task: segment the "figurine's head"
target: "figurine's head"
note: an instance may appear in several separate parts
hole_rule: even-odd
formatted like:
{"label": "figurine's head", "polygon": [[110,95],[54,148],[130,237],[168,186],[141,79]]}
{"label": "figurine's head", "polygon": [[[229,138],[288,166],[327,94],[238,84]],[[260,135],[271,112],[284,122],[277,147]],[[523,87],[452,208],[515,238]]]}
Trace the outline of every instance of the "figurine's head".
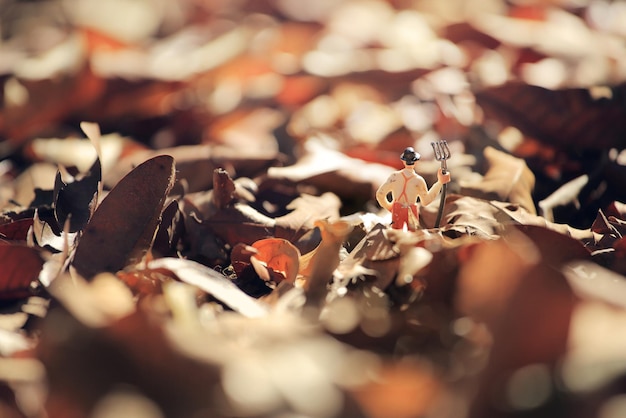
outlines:
{"label": "figurine's head", "polygon": [[400,157],[401,160],[405,162],[406,165],[414,165],[415,162],[421,158],[420,154],[415,151],[413,147],[407,147],[403,152]]}

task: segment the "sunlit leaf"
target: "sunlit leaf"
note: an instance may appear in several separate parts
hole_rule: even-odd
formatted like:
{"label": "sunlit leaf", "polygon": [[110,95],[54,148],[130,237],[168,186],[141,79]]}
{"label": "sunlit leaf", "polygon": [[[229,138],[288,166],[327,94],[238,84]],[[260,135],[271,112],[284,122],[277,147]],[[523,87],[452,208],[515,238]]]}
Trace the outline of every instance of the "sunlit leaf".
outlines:
{"label": "sunlit leaf", "polygon": [[169,258],[164,258],[148,262],[148,267],[152,269],[166,269],[172,271],[181,281],[195,286],[208,293],[236,311],[247,317],[260,317],[267,314],[267,307],[244,293],[238,288],[227,278],[214,270],[195,262],[188,260]]}
{"label": "sunlit leaf", "polygon": [[523,160],[491,147],[487,147],[483,152],[489,164],[489,168],[482,181],[476,184],[463,184],[463,192],[466,194],[490,200],[498,200],[518,204],[532,214],[536,213],[534,202],[531,194],[535,184],[535,176]]}

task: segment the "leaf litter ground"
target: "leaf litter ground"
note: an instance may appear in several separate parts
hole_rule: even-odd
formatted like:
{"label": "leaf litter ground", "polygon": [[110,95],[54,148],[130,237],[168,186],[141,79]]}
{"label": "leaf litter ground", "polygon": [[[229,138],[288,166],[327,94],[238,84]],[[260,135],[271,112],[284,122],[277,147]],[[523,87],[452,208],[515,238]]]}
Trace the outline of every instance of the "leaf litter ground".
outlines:
{"label": "leaf litter ground", "polygon": [[[0,1],[0,206],[0,417],[375,417],[617,417],[626,414],[623,383],[626,346],[626,227],[624,141],[626,60],[623,4],[601,0],[536,2],[472,1],[264,1],[219,2],[175,1],[99,2],[95,0],[30,2]],[[448,140],[452,178],[440,228],[434,228],[438,203],[420,208],[419,231],[391,230],[389,214],[375,205],[374,192],[400,164],[400,151],[411,145],[423,156],[416,169],[432,185],[438,168],[429,143]]]}

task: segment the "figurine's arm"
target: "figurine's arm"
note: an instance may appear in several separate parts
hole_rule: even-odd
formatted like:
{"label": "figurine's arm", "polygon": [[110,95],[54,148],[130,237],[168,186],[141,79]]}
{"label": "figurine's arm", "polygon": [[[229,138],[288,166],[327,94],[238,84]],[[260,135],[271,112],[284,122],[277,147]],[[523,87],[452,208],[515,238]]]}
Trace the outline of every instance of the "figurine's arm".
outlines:
{"label": "figurine's arm", "polygon": [[[391,212],[393,201],[388,201],[387,196],[392,190],[392,185],[394,180],[392,176],[388,180],[379,187],[376,193],[376,199],[380,206],[390,211]],[[392,198],[393,200],[393,195]]]}
{"label": "figurine's arm", "polygon": [[[422,192],[418,195],[420,196],[420,201],[423,206],[426,206],[432,202],[439,193],[443,185],[450,182],[450,173],[443,174],[441,167],[437,173],[438,177],[438,181],[432,185],[432,186],[426,193]],[[426,187],[424,187],[422,191],[426,191]]]}

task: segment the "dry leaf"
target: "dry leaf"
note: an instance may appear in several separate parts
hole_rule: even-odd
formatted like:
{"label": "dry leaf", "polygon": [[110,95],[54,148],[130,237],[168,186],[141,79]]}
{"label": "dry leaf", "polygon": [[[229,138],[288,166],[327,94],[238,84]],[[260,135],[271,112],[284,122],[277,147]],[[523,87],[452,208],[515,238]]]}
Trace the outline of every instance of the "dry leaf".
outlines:
{"label": "dry leaf", "polygon": [[566,224],[562,224],[549,222],[543,217],[528,212],[520,206],[498,201],[491,201],[490,203],[493,207],[498,209],[496,216],[499,222],[504,222],[512,221],[524,225],[529,225],[542,226],[582,241],[586,241],[592,239],[593,235],[591,230],[578,229]]}
{"label": "dry leaf", "polygon": [[183,216],[177,200],[172,200],[165,208],[161,216],[161,221],[158,226],[158,229],[155,235],[151,251],[155,258],[176,255],[182,240],[185,233]]}
{"label": "dry leaf", "polygon": [[99,158],[97,158],[87,173],[81,173],[75,177],[70,174],[61,165],[55,179],[55,184],[53,196],[54,209],[54,213],[57,223],[56,227],[60,229],[69,219],[69,232],[76,232],[83,229],[95,211],[101,186],[101,181],[102,171]]}
{"label": "dry leaf", "polygon": [[154,237],[168,192],[173,186],[175,174],[173,157],[167,156],[159,156],[147,161],[136,168],[116,185],[98,207],[91,220],[84,230],[76,249],[72,265],[80,275],[88,279],[101,272],[116,272],[128,265],[140,261],[149,249]]}
{"label": "dry leaf", "polygon": [[465,234],[479,237],[489,239],[496,236],[501,226],[501,222],[497,218],[498,210],[485,200],[474,197],[457,195],[452,194],[447,197],[443,218],[444,230],[456,231],[460,231]]}
{"label": "dry leaf", "polygon": [[33,218],[25,218],[23,219],[19,219],[12,221],[7,222],[0,225],[0,237],[2,240],[13,241],[26,241],[28,232],[33,224]]}
{"label": "dry leaf", "polygon": [[[321,196],[315,196],[303,194],[286,205],[285,210],[291,212],[285,215],[273,218],[262,213],[247,203],[241,203],[236,198],[243,193],[234,193],[240,189],[224,169],[217,169],[214,173],[214,188],[210,195],[198,196],[197,205],[186,209],[188,212],[195,213],[201,225],[207,227],[216,236],[233,246],[240,243],[249,244],[259,240],[271,237],[286,239],[291,242],[295,242],[308,231],[314,227],[314,221],[322,217],[337,219],[339,215],[340,200],[333,193],[325,193]],[[198,222],[191,223],[189,215],[187,223],[188,230],[197,228]]]}
{"label": "dry leaf", "polygon": [[310,256],[305,255],[306,262],[303,262],[299,274],[305,278],[305,293],[307,297],[307,304],[313,307],[319,306],[323,301],[334,273],[340,262],[340,250],[344,241],[352,229],[351,225],[344,221],[329,222],[325,220],[320,220],[315,223],[320,230],[322,238],[320,244]]}
{"label": "dry leaf", "polygon": [[268,311],[265,305],[245,294],[223,275],[210,268],[190,260],[170,258],[162,258],[148,263],[148,269],[166,269],[172,271],[181,281],[195,286],[206,292],[234,310],[247,317],[253,318],[265,316]]}
{"label": "dry leaf", "polygon": [[583,187],[589,182],[589,175],[582,175],[564,184],[555,191],[549,196],[538,203],[540,210],[540,215],[550,222],[554,222],[554,217],[553,212],[554,208],[570,204],[574,204],[576,209],[580,209],[580,203],[578,199],[580,193]]}
{"label": "dry leaf", "polygon": [[626,133],[625,113],[618,101],[626,88],[624,84],[609,89],[609,97],[594,98],[590,89],[566,89],[553,91],[541,87],[517,83],[511,83],[477,92],[476,98],[479,105],[483,108],[487,115],[513,126],[530,136],[564,150],[569,150],[573,147],[580,150],[589,149],[608,149],[613,148],[624,149]]}
{"label": "dry leaf", "polygon": [[498,200],[518,204],[532,214],[537,214],[531,193],[535,184],[535,177],[532,171],[529,169],[524,160],[520,159],[491,147],[487,147],[484,151],[484,155],[489,164],[489,169],[480,183],[476,184],[462,184],[462,193],[464,194],[489,200]]}
{"label": "dry leaf", "polygon": [[0,300],[6,300],[24,298],[32,295],[36,288],[37,279],[42,268],[44,262],[42,254],[39,250],[21,245],[9,244],[0,242],[0,263],[3,267],[0,270]]}
{"label": "dry leaf", "polygon": [[288,282],[293,283],[298,275],[299,269],[299,263],[300,251],[292,244],[286,240],[278,238],[271,238],[258,241],[250,245],[257,251],[249,258],[255,270],[263,280],[269,280],[270,277],[268,271],[280,273]]}
{"label": "dry leaf", "polygon": [[272,167],[267,171],[270,178],[287,180],[295,182],[302,182],[312,184],[324,190],[330,191],[342,197],[369,195],[373,196],[374,191],[382,184],[393,171],[391,167],[372,163],[368,164],[360,160],[348,157],[340,152],[325,147],[320,141],[309,139],[306,143],[308,153],[304,156],[294,165],[286,167]]}

